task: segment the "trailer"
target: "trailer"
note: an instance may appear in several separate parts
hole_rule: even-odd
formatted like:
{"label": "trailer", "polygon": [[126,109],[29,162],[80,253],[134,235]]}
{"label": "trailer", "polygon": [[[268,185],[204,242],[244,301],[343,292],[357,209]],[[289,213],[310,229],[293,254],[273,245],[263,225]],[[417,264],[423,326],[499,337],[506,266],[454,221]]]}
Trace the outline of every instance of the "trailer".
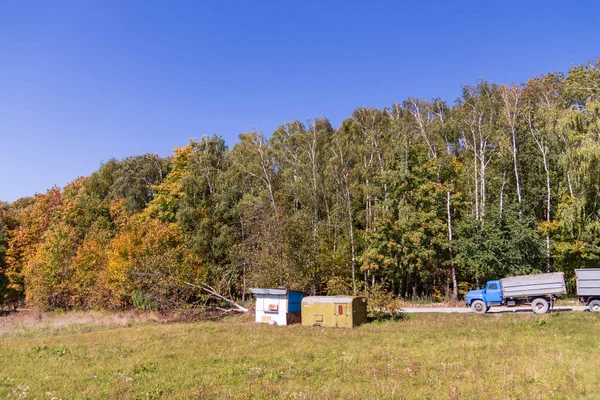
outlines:
{"label": "trailer", "polygon": [[579,269],[575,270],[576,278],[577,294],[579,301],[587,305],[590,311],[595,312],[600,312],[600,269],[596,268],[591,269]]}
{"label": "trailer", "polygon": [[566,294],[566,287],[564,279],[564,273],[558,272],[556,273],[551,273],[511,277],[487,282],[485,289],[469,291],[466,296],[466,305],[472,309],[475,313],[485,313],[493,306],[506,306],[531,305],[532,310],[539,315],[548,312],[554,305],[555,300],[561,295]]}
{"label": "trailer", "polygon": [[302,298],[302,325],[307,326],[335,327],[346,328],[352,328],[367,322],[367,301],[365,297],[353,296],[311,296]]}

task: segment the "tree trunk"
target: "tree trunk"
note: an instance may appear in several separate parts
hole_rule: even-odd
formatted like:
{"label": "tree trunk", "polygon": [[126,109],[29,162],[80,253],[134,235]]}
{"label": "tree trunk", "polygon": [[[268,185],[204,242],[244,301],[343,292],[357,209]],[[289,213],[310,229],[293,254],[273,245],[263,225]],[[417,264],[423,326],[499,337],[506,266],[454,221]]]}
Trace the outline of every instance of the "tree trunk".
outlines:
{"label": "tree trunk", "polygon": [[[550,174],[547,155],[548,151],[548,147],[543,136],[539,134],[533,122],[531,114],[528,114],[528,123],[531,134],[538,147],[542,156],[543,164],[546,175],[546,190],[547,194],[546,203],[546,221],[548,225],[545,229],[549,229],[549,224],[551,221],[551,189]],[[551,269],[551,241],[549,231],[546,233],[546,267],[548,273]]]}
{"label": "tree trunk", "polygon": [[246,298],[246,265],[244,261],[243,266],[243,284],[242,299],[242,303],[244,303]]}
{"label": "tree trunk", "polygon": [[448,233],[449,245],[449,255],[451,267],[451,275],[453,287],[453,299],[456,299],[458,294],[457,291],[457,283],[455,266],[453,260],[452,241],[453,239],[451,219],[451,206],[450,202],[451,202],[450,192],[447,192],[447,205],[446,209],[447,213]]}
{"label": "tree trunk", "polygon": [[[546,174],[547,203],[546,212],[546,220],[548,224],[547,230],[549,229],[549,225],[551,221],[551,190],[550,175],[548,163],[547,158],[546,151],[542,151],[544,167]],[[546,256],[547,272],[550,272],[551,268],[551,261],[550,236],[549,231],[546,236]]]}
{"label": "tree trunk", "polygon": [[512,132],[512,139],[513,159],[515,178],[517,194],[518,201],[519,207],[519,216],[522,212],[522,200],[520,180],[518,169],[517,147],[516,142],[516,128],[513,127],[511,130]]}
{"label": "tree trunk", "polygon": [[480,219],[483,225],[484,221],[486,202],[486,169],[485,154],[485,150],[482,149],[480,152],[480,182],[481,186],[480,193],[480,214],[479,212]]}
{"label": "tree trunk", "polygon": [[504,198],[504,192],[506,181],[506,169],[503,173],[503,177],[502,182],[500,193],[500,214],[501,218],[503,216]]}
{"label": "tree trunk", "polygon": [[453,291],[453,298],[455,301],[458,297],[458,288],[456,274],[456,269],[454,264],[452,261],[452,266],[451,271],[452,275]]}
{"label": "tree trunk", "polygon": [[344,178],[345,183],[346,199],[348,216],[349,220],[349,230],[351,249],[351,267],[353,287],[353,294],[356,295],[357,293],[356,278],[356,262],[355,245],[353,223],[353,217],[351,203],[351,199],[350,195],[348,179],[346,174]]}
{"label": "tree trunk", "polygon": [[[244,261],[246,260],[242,261],[242,275],[243,285],[242,298],[242,302],[245,302],[246,296],[246,261]],[[244,227],[243,220],[240,216],[241,237],[241,239],[240,243],[244,244],[243,243],[245,239],[245,232]]]}
{"label": "tree trunk", "polygon": [[474,149],[474,178],[475,200],[475,217],[476,221],[480,221],[479,204],[479,177],[477,161],[477,153]]}
{"label": "tree trunk", "polygon": [[521,185],[518,167],[517,144],[517,128],[519,117],[523,110],[523,104],[521,101],[521,89],[516,85],[512,85],[510,86],[501,86],[501,92],[504,106],[503,110],[511,136],[511,143],[515,178],[518,204],[519,206],[519,216],[522,216],[522,202]]}
{"label": "tree trunk", "polygon": [[569,172],[567,172],[567,179],[569,191],[571,197],[573,197],[573,190],[571,181],[571,177]]}

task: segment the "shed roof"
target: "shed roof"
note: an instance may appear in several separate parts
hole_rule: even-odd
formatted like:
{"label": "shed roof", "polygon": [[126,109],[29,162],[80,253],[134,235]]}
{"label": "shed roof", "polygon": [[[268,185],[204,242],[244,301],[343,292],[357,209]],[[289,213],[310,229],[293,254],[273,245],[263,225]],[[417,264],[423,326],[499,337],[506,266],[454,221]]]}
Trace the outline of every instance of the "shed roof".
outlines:
{"label": "shed roof", "polygon": [[355,296],[339,295],[341,296],[309,296],[303,298],[302,303],[306,304],[325,303],[339,303],[343,304],[352,303],[353,300],[361,297]]}
{"label": "shed roof", "polygon": [[250,288],[250,291],[254,294],[259,294],[280,295],[285,295],[289,292],[294,292],[301,293],[301,292],[284,288]]}

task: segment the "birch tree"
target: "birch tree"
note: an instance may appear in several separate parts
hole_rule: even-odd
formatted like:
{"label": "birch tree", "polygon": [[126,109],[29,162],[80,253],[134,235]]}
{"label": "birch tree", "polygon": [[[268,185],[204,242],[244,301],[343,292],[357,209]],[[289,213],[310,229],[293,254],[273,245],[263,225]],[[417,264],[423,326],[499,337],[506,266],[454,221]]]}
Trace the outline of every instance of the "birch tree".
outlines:
{"label": "birch tree", "polygon": [[487,169],[497,150],[496,138],[498,121],[499,117],[497,95],[498,90],[496,85],[482,81],[475,86],[465,86],[463,90],[463,96],[461,100],[460,108],[462,123],[461,130],[463,143],[473,152],[473,174],[474,182],[473,191],[475,200],[474,205],[475,219],[483,224],[485,220],[487,196]]}
{"label": "birch tree", "polygon": [[550,235],[552,215],[552,195],[551,174],[550,157],[551,147],[556,138],[556,128],[559,115],[559,87],[562,83],[562,77],[555,74],[551,74],[536,78],[532,78],[527,84],[528,95],[530,96],[530,103],[526,113],[526,119],[529,133],[534,141],[539,152],[545,174],[545,187],[546,191],[545,212],[545,225],[542,227],[545,232],[546,242],[546,269],[549,273],[551,269],[551,239]]}
{"label": "birch tree", "polygon": [[[519,213],[522,214],[522,197],[521,180],[519,174],[518,147],[517,142],[519,134],[518,128],[520,119],[524,109],[524,105],[521,96],[521,90],[517,84],[505,85],[500,86],[500,92],[502,99],[502,112],[504,119],[504,124],[510,138],[513,162],[517,199],[519,207]],[[503,187],[505,182],[503,179]]]}

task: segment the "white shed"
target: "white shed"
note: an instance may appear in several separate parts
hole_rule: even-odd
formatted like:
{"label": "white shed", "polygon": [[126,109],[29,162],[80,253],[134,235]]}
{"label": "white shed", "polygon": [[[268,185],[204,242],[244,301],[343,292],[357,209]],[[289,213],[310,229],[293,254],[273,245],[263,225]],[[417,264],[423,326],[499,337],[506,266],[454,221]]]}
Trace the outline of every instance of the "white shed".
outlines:
{"label": "white shed", "polygon": [[301,305],[303,293],[285,288],[251,288],[250,291],[256,295],[256,314],[255,321],[259,323],[264,323],[280,325],[288,325],[292,323],[300,323],[301,315]]}

